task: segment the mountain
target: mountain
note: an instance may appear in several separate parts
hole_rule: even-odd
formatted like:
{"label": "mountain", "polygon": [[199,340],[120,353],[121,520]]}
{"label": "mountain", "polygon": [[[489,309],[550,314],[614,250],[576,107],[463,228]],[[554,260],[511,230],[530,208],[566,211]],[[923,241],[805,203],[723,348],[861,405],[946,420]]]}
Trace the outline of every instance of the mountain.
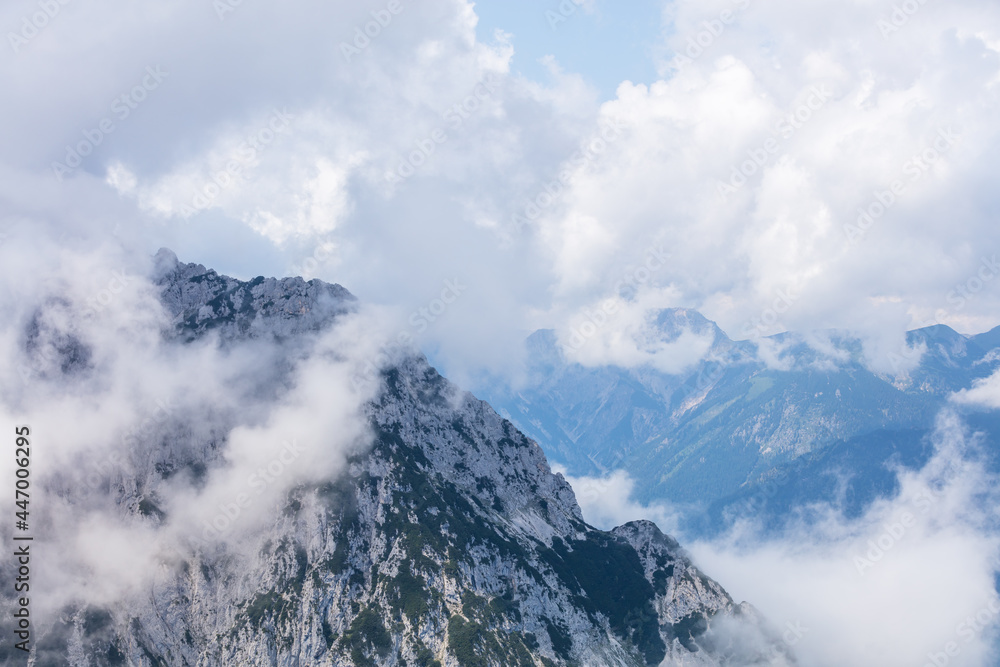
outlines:
{"label": "mountain", "polygon": [[246,282],[223,276],[198,264],[181,264],[173,252],[162,248],[154,258],[154,279],[161,288],[160,299],[173,318],[174,334],[186,341],[191,341],[212,331],[229,341],[245,338],[292,338],[310,332],[316,332],[330,325],[338,316],[352,311],[356,305],[356,298],[342,286],[314,280],[307,282],[300,278],[281,279],[258,277]]}
{"label": "mountain", "polygon": [[[389,666],[628,665],[795,665],[783,642],[749,604],[736,604],[721,586],[697,569],[681,547],[650,522],[634,522],[605,533],[586,524],[569,484],[551,471],[541,448],[485,403],[443,379],[420,355],[413,354],[381,370],[379,394],[363,408],[373,444],[348,456],[345,475],[293,487],[282,499],[283,510],[250,535],[163,552],[152,587],[108,606],[80,600],[37,622],[34,665],[385,665]],[[154,281],[172,321],[163,336],[172,346],[214,343],[232,352],[270,340],[296,355],[313,334],[345,319],[358,305],[343,287],[298,279],[237,281],[160,251]],[[155,535],[172,522],[169,510],[160,500],[181,479],[201,480],[226,463],[220,455],[227,433],[216,433],[199,448],[152,437],[133,439],[129,469],[106,471],[94,488],[108,495],[121,521]],[[259,373],[266,383],[288,383],[290,362],[261,357]],[[86,502],[84,490],[50,483],[69,508]],[[167,433],[183,434],[193,416],[174,411]],[[12,664],[21,655],[4,643],[0,658]],[[14,589],[5,571],[4,591]]]}
{"label": "mountain", "polygon": [[680,373],[667,373],[648,365],[632,368],[609,365],[590,367],[569,360],[552,330],[537,331],[528,338],[528,379],[515,387],[497,379],[476,390],[574,476],[592,476],[623,468],[636,482],[636,499],[645,502],[667,500],[688,508],[689,531],[714,532],[727,525],[727,519],[751,511],[766,522],[779,523],[792,507],[819,500],[842,500],[849,514],[858,512],[875,497],[893,492],[895,477],[886,466],[894,462],[915,468],[925,463],[933,449],[927,440],[936,414],[952,392],[992,373],[997,367],[1000,330],[967,338],[942,325],[908,333],[909,345],[926,348],[917,367],[895,375],[873,372],[865,362],[861,341],[834,331],[808,335],[782,334],[764,340],[774,359],[765,364],[750,341],[732,341],[713,323],[691,310],[669,309],[658,313],[652,324],[663,342],[675,341],[685,329],[711,341],[702,359]]}

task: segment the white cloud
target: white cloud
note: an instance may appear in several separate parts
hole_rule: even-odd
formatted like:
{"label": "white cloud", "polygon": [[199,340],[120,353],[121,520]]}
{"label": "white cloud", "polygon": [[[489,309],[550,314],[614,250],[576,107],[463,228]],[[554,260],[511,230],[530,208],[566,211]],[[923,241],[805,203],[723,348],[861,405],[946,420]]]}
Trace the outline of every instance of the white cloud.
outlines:
{"label": "white cloud", "polygon": [[[902,331],[933,318],[971,333],[995,326],[1000,299],[994,280],[965,291],[1000,245],[995,219],[1000,7],[989,0],[926,3],[896,31],[884,35],[877,22],[892,18],[891,2],[665,2],[662,80],[623,82],[615,98],[602,103],[583,73],[566,71],[552,58],[546,85],[510,74],[510,40],[477,41],[475,5],[463,0],[412,3],[350,60],[342,51],[382,2],[244,3],[220,20],[209,3],[171,0],[155,4],[68,4],[35,38],[0,57],[0,80],[11,103],[0,108],[0,304],[6,325],[0,328],[0,394],[8,422],[18,413],[44,426],[54,468],[91,456],[103,461],[124,449],[122,438],[143,423],[156,434],[163,406],[210,405],[198,438],[240,413],[247,360],[194,346],[181,358],[142,351],[164,321],[141,278],[112,293],[113,271],[139,277],[160,244],[193,250],[184,256],[225,272],[282,274],[315,257],[315,276],[343,283],[365,299],[417,314],[400,330],[413,333],[462,381],[480,368],[513,372],[525,331],[552,326],[565,341],[611,299],[618,309],[573,355],[585,364],[649,365],[674,373],[702,357],[711,341],[690,331],[665,344],[649,321],[650,313],[665,306],[697,307],[735,337],[791,289],[797,294],[775,325],[794,330],[836,329],[860,331],[871,367],[895,373],[894,358],[909,359]],[[963,653],[950,664],[980,664],[985,635],[966,644],[956,625],[989,602],[996,545],[984,532],[968,489],[981,490],[985,479],[973,466],[948,478],[943,499],[871,570],[860,576],[850,559],[931,482],[926,474],[902,477],[904,494],[858,521],[803,528],[792,541],[702,545],[696,550],[703,566],[778,621],[804,620],[813,630],[802,650],[818,664],[917,664],[958,636]],[[230,443],[229,473],[219,469],[202,496],[181,488],[171,495],[175,513],[200,520],[197,499],[219,503],[324,397],[346,386],[319,387],[305,372],[285,402],[240,423]],[[636,506],[630,480],[617,472],[605,479],[577,480],[588,517],[604,526],[645,515],[671,525],[671,508]],[[61,331],[74,328],[91,343],[95,373],[78,388],[24,383],[22,371],[51,374]],[[95,543],[80,532],[89,525],[125,548],[129,536],[100,507],[66,508],[49,497],[55,530],[81,539],[69,551],[96,568]],[[26,359],[16,329],[46,297],[65,292],[69,303],[47,304],[42,323],[50,336]],[[998,407],[996,375],[955,396],[958,403]],[[432,319],[420,316],[450,279],[466,286],[460,299]],[[0,25],[16,28],[36,3],[16,1],[0,6]],[[266,143],[261,135],[275,111],[287,109],[294,121]],[[72,174],[58,182],[51,167],[74,150],[86,154]],[[670,256],[661,268],[626,286],[654,249]],[[210,197],[205,190],[234,159],[240,173]],[[91,320],[73,315],[107,293],[115,298]],[[303,457],[296,464],[336,472],[341,460]],[[70,566],[52,586],[74,593],[79,571]],[[676,66],[691,40],[705,42],[692,62]],[[167,75],[157,86],[134,92],[157,66]],[[147,563],[149,541],[136,539],[135,563]],[[401,182],[387,177],[408,162],[418,168]],[[252,156],[239,148],[250,135],[261,139]],[[873,217],[858,235],[859,208]],[[201,192],[206,206],[183,210]],[[511,221],[537,209],[523,228]],[[316,362],[339,378],[337,363]],[[736,19],[718,29],[725,9]],[[108,119],[114,132],[94,134]]]}
{"label": "white cloud", "polygon": [[678,331],[665,330],[655,321],[661,307],[666,307],[674,296],[669,289],[658,293],[643,291],[639,299],[632,301],[619,297],[608,299],[583,310],[571,320],[569,329],[558,332],[560,343],[568,361],[591,367],[614,365],[628,368],[642,366],[648,366],[668,374],[678,374],[697,363],[707,355],[714,341],[715,332],[711,329],[697,332],[685,325]]}
{"label": "white cloud", "polygon": [[[158,288],[149,281],[151,261],[109,246],[73,251],[43,238],[12,238],[0,246],[0,283],[16,289],[0,291],[0,306],[6,315],[0,329],[0,423],[12,434],[15,426],[30,425],[33,445],[31,526],[40,553],[33,602],[42,619],[69,603],[112,604],[147,590],[163,559],[192,547],[219,544],[239,553],[245,540],[257,540],[260,526],[270,526],[294,486],[335,479],[343,471],[346,457],[366,447],[371,438],[362,408],[378,389],[365,368],[385,338],[386,318],[366,310],[340,319],[335,327],[314,341],[307,339],[300,344],[260,341],[222,347],[212,338],[184,345],[165,343],[161,332],[171,324],[158,299]],[[129,502],[149,501],[164,514],[160,525],[138,518]],[[13,457],[0,462],[0,473],[13,477]]]}
{"label": "white cloud", "polygon": [[555,464],[552,470],[563,475],[572,486],[578,503],[587,521],[591,524],[604,530],[610,530],[631,521],[643,519],[652,521],[665,532],[675,532],[678,524],[678,514],[665,504],[656,503],[649,505],[643,505],[632,500],[635,483],[625,471],[617,470],[603,477],[575,477],[568,475],[565,469]]}
{"label": "white cloud", "polygon": [[[936,454],[921,471],[899,471],[900,492],[893,498],[875,502],[860,519],[846,520],[834,506],[813,506],[809,512],[820,519],[801,521],[791,518],[780,536],[764,535],[753,523],[741,523],[719,539],[686,543],[698,564],[738,599],[750,600],[778,628],[792,622],[809,629],[794,650],[807,667],[873,664],[895,667],[922,665],[944,654],[946,664],[979,667],[994,664],[992,647],[1000,622],[1000,599],[995,591],[995,575],[1000,569],[1000,543],[995,530],[998,521],[996,481],[975,459],[975,442],[956,415],[942,413],[935,434]],[[644,507],[630,499],[634,483],[620,470],[602,480],[569,479],[580,497],[585,518],[603,527],[643,517],[674,524],[675,510],[662,505]]]}
{"label": "white cloud", "polygon": [[971,388],[960,390],[951,396],[951,400],[958,404],[989,409],[1000,409],[1000,370],[986,378],[976,380]]}
{"label": "white cloud", "polygon": [[[893,371],[887,358],[903,349],[902,331],[927,321],[918,312],[938,312],[945,323],[982,329],[993,326],[998,294],[988,287],[957,309],[948,292],[978,268],[981,254],[1000,242],[990,228],[989,209],[966,203],[991,201],[995,194],[977,174],[991,171],[991,156],[982,148],[998,139],[993,109],[998,60],[990,44],[1000,27],[995,6],[977,2],[923,7],[905,26],[885,40],[875,24],[893,10],[873,3],[809,3],[808,8],[766,3],[675,3],[670,43],[679,53],[727,8],[737,17],[692,63],[664,70],[667,79],[647,85],[625,84],[602,109],[603,116],[625,119],[629,132],[564,196],[568,206],[545,220],[546,237],[560,286],[574,285],[581,301],[594,301],[593,291],[609,293],[618,265],[652,242],[670,248],[673,261],[648,287],[672,286],[680,303],[697,306],[736,337],[744,325],[770,306],[776,291],[792,287],[801,293],[780,320],[788,329],[852,328],[870,339],[865,351],[873,368]],[[860,236],[854,236],[860,207],[879,212],[880,196],[889,208]],[[901,181],[898,197],[889,190],[894,181]],[[901,57],[903,44],[914,48]]]}
{"label": "white cloud", "polygon": [[[777,291],[793,288],[800,295],[780,320],[787,329],[853,328],[868,337],[870,363],[881,369],[902,345],[902,331],[934,315],[969,332],[994,326],[998,296],[991,284],[957,306],[948,294],[978,269],[981,254],[1000,242],[988,212],[995,196],[991,181],[1000,39],[997,7],[986,0],[924,5],[900,30],[884,38],[876,23],[893,11],[874,2],[811,2],[807,8],[764,2],[665,3],[663,80],[622,83],[615,98],[601,104],[583,72],[568,72],[551,59],[552,82],[544,84],[509,74],[513,46],[503,34],[487,44],[477,40],[475,7],[462,0],[409,4],[359,53],[347,58],[341,49],[382,3],[245,4],[223,18],[190,0],[173,0],[154,9],[103,7],[85,12],[71,4],[19,53],[0,62],[0,78],[17,104],[0,110],[4,226],[50,220],[61,232],[125,242],[150,253],[163,244],[204,253],[194,258],[228,272],[285,273],[324,248],[315,276],[341,282],[369,300],[414,309],[445,279],[461,274],[477,293],[428,334],[428,343],[442,350],[447,370],[468,375],[482,365],[503,372],[526,328],[567,329],[581,310],[616,295],[614,284],[651,246],[669,249],[670,263],[639,289],[659,304],[699,308],[734,336],[773,304]],[[56,183],[50,165],[89,137],[105,117],[115,125],[72,175]],[[898,178],[907,188],[852,246],[844,230]],[[287,129],[248,158],[240,143],[266,129],[275,109],[295,116]],[[168,73],[123,119],[119,100],[144,81],[149,66]],[[925,168],[911,164],[950,126],[958,139]],[[678,70],[669,60],[690,47],[689,39],[706,42],[697,58]],[[27,5],[0,9],[0,24],[17,25]],[[701,35],[726,9],[735,17],[718,35]],[[421,164],[401,183],[386,179],[414,157]],[[587,150],[610,124],[621,130],[597,152]],[[718,185],[731,179],[747,182],[721,198]],[[541,209],[523,228],[511,221],[533,207]],[[235,252],[210,239],[226,239],[244,247]],[[234,160],[239,176],[219,177]],[[547,187],[569,176],[553,197]],[[447,138],[426,143],[439,129]]]}

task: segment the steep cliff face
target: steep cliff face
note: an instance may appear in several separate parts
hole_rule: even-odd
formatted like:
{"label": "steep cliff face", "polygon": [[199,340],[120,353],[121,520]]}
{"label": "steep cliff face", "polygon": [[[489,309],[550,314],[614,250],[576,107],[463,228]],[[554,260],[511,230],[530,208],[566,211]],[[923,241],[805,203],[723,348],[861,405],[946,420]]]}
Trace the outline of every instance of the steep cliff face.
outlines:
{"label": "steep cliff face", "polygon": [[[763,645],[777,646],[748,605],[736,605],[722,588],[695,568],[678,544],[647,522],[629,524],[608,533],[586,525],[569,484],[551,471],[540,448],[484,402],[450,384],[416,354],[382,371],[379,394],[363,410],[373,436],[371,447],[350,456],[344,476],[294,487],[282,499],[282,508],[258,530],[229,539],[197,539],[164,555],[149,591],[104,608],[82,605],[67,609],[38,637],[34,665],[366,665],[411,666],[792,664],[782,648],[767,654],[735,650],[718,636],[717,629],[738,622]],[[228,346],[259,337],[292,338],[320,329],[353,307],[353,298],[341,287],[294,279],[239,282],[160,252],[156,277],[167,309],[176,317],[170,335],[179,346],[217,330]],[[177,467],[148,455],[155,462],[112,484],[123,516],[154,531],[172,520],[152,501]],[[183,466],[205,470],[222,464],[215,448],[206,447]],[[155,448],[155,443],[139,441],[136,448]]]}

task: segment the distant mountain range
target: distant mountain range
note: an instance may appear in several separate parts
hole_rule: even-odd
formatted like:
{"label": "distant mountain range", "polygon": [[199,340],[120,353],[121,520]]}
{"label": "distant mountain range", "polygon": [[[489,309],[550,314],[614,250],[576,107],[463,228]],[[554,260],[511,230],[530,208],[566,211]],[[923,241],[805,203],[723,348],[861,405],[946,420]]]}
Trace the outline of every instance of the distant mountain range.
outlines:
{"label": "distant mountain range", "polygon": [[[786,646],[747,603],[736,604],[721,586],[697,569],[679,545],[650,522],[632,522],[607,533],[586,525],[569,484],[551,471],[541,449],[485,403],[451,385],[415,353],[381,371],[381,392],[364,410],[374,442],[370,449],[350,456],[345,476],[293,487],[282,500],[283,507],[243,549],[225,543],[162,553],[156,584],[109,607],[83,600],[37,619],[33,665],[274,665],[431,666],[674,665],[794,665]],[[342,287],[298,279],[237,281],[160,251],[155,278],[161,301],[173,320],[162,335],[176,350],[211,336],[229,352],[260,341],[279,341],[281,350],[305,350],[312,335],[354,311],[357,301]],[[172,485],[200,481],[225,464],[226,431],[204,441],[189,426],[198,416],[174,411],[158,437],[133,437],[125,457],[131,466],[105,469],[89,489],[37,480],[70,506],[111,504],[122,523],[153,537],[175,520],[161,498]],[[86,343],[57,323],[28,327],[25,347],[56,340],[58,353],[86,360]],[[262,386],[280,394],[296,354],[286,359],[259,356],[255,371]],[[8,641],[0,644],[0,661],[24,660]],[[84,371],[69,361],[56,365],[66,375]],[[2,603],[12,607],[9,572]],[[10,614],[3,621],[5,636],[12,636]]]}
{"label": "distant mountain range", "polygon": [[[476,392],[542,446],[550,458],[576,476],[596,476],[623,469],[636,481],[636,499],[643,502],[665,500],[687,509],[685,528],[696,533],[720,531],[735,517],[750,514],[769,525],[779,525],[793,507],[816,501],[838,501],[850,515],[861,511],[876,497],[894,492],[896,479],[888,464],[919,468],[933,452],[928,439],[935,417],[951,393],[991,374],[1000,365],[1000,328],[971,337],[940,325],[908,332],[908,345],[926,348],[916,368],[893,375],[871,371],[864,361],[861,340],[834,331],[809,335],[823,345],[809,345],[806,336],[786,333],[766,339],[769,349],[778,351],[770,365],[762,361],[753,342],[732,340],[715,324],[693,310],[669,309],[659,312],[654,324],[663,342],[675,341],[686,331],[712,340],[705,357],[680,374],[667,374],[649,366],[628,369],[616,366],[586,367],[568,360],[552,330],[540,330],[528,337],[528,381],[517,388],[496,380],[478,387]],[[987,414],[971,415],[974,426],[1000,434],[1000,421]]]}

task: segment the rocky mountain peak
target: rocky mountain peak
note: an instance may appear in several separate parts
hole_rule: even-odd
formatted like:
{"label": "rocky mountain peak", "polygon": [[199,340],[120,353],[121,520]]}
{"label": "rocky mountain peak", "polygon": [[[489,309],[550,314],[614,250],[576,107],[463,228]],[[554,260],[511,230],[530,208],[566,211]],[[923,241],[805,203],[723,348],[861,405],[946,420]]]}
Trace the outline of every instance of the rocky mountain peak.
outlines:
{"label": "rocky mountain peak", "polygon": [[[634,522],[607,533],[587,525],[567,480],[551,471],[541,448],[485,403],[451,384],[416,353],[380,371],[381,390],[363,409],[371,435],[371,446],[349,455],[344,476],[293,486],[280,500],[280,512],[238,549],[223,543],[176,553],[163,567],[153,588],[116,605],[65,609],[38,638],[37,664],[106,665],[356,665],[472,667],[579,665],[774,665],[774,661],[719,640],[717,627],[739,622],[764,643],[778,644],[762,622],[693,565],[679,545],[648,522]],[[341,286],[296,278],[235,280],[195,264],[183,264],[166,250],[157,253],[155,280],[175,326],[166,344],[182,346],[216,332],[222,345],[238,346],[258,338],[292,341],[323,328],[355,309],[355,299]],[[154,503],[159,491],[171,485],[178,469],[206,472],[224,464],[215,446],[185,449],[186,461],[164,460],[173,449],[156,440],[136,437],[129,472],[108,482],[121,515],[153,532],[172,518]],[[193,415],[170,414],[181,426]]]}
{"label": "rocky mountain peak", "polygon": [[330,324],[336,316],[352,311],[356,306],[356,298],[342,286],[317,280],[306,281],[299,277],[278,279],[259,276],[245,282],[218,274],[202,265],[181,263],[172,251],[162,248],[154,258],[154,281],[162,287],[161,300],[183,335],[192,338],[214,329],[225,339],[244,337],[254,338],[263,336],[287,338],[307,332],[315,332]]}

